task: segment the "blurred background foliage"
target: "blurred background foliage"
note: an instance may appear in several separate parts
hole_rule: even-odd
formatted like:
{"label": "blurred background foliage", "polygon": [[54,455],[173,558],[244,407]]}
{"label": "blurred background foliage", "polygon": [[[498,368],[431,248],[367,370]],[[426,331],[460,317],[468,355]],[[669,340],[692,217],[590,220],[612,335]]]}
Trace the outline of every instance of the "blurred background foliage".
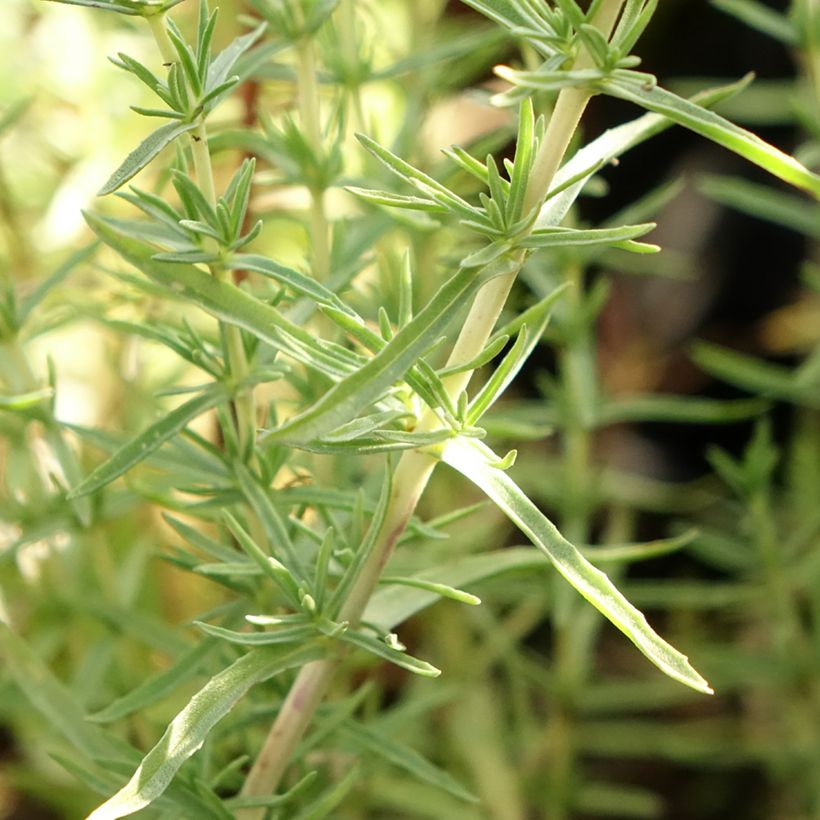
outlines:
{"label": "blurred background foliage", "polygon": [[[480,808],[457,800],[374,754],[365,777],[334,818],[624,818],[800,820],[820,817],[820,418],[820,321],[820,211],[705,141],[673,128],[601,173],[596,196],[582,199],[576,219],[599,224],[651,193],[640,217],[657,213],[659,256],[608,255],[568,263],[585,272],[592,317],[582,344],[570,343],[566,311],[488,427],[498,440],[521,442],[517,479],[579,543],[614,544],[667,538],[655,559],[605,567],[664,634],[690,655],[718,693],[708,700],[644,669],[631,647],[553,585],[547,565],[501,576],[476,588],[486,605],[470,609],[445,602],[402,627],[402,642],[446,671],[434,685],[386,666],[377,670],[364,702],[381,727],[457,775],[482,801]],[[108,257],[86,266],[81,255],[90,238],[79,211],[95,205],[95,190],[151,125],[126,109],[140,102],[132,80],[103,61],[120,50],[150,62],[154,45],[128,19],[34,0],[3,0],[0,46],[0,269],[24,295],[72,258],[78,264],[38,309],[24,340],[35,384],[48,384],[49,362],[58,376],[54,415],[64,423],[139,430],[159,407],[155,391],[191,378],[163,353],[117,333],[113,322],[169,310],[104,274]],[[9,442],[0,453],[6,500],[0,510],[0,617],[25,628],[40,656],[93,713],[190,646],[173,627],[221,602],[212,586],[155,559],[175,539],[147,498],[129,497],[82,541],[60,542],[54,520],[65,513],[47,488],[50,464],[20,452],[40,453],[43,440],[5,413],[0,428]],[[510,150],[506,112],[487,108],[494,63],[514,58],[515,49],[458,2],[388,0],[360,4],[378,38],[368,43],[374,65],[395,68],[362,90],[359,116],[378,139],[396,140],[432,166],[444,145],[481,143],[501,155]],[[812,56],[699,0],[664,0],[641,45],[645,67],[674,89],[693,90],[756,71],[757,80],[721,110],[818,170],[818,98],[812,85]],[[48,753],[50,729],[0,669],[0,818],[79,818],[96,802]],[[265,251],[288,262],[309,255],[302,189],[281,184],[263,157],[253,208],[266,222]],[[560,412],[560,385],[577,355],[592,363],[594,390],[623,403],[584,432],[581,475],[566,466],[574,429]],[[447,530],[450,539],[426,545],[430,555],[464,556],[519,541],[509,525],[485,507]],[[289,75],[280,69],[221,108],[216,118],[232,131],[290,103]],[[475,500],[452,475],[440,474],[424,499],[428,520]],[[143,747],[184,702],[184,691],[127,724],[130,739]],[[599,98],[584,119],[586,138],[635,115],[625,102]],[[529,270],[513,298],[524,304],[553,285],[555,271]],[[682,411],[662,400],[666,394],[756,402]],[[237,35],[243,0],[221,0],[221,39]],[[42,488],[36,520],[22,520],[14,499],[32,498],[33,486]],[[217,156],[217,174],[227,177],[235,166],[236,148]],[[398,297],[388,276],[368,282],[389,301]],[[347,197],[330,195],[328,208],[338,219],[351,207]],[[436,48],[443,60],[414,67],[412,56]],[[381,272],[399,268],[386,239]],[[368,460],[337,469],[368,477]],[[422,238],[414,249],[421,260],[434,250]],[[355,174],[360,152],[344,158]],[[184,26],[190,3],[174,13]]]}

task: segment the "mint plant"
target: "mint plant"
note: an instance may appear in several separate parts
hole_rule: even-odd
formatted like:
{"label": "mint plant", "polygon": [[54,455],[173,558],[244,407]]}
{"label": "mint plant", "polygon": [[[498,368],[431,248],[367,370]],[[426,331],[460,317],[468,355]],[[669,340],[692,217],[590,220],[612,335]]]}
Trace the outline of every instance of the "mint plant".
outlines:
{"label": "mint plant", "polygon": [[[137,19],[157,42],[152,65],[122,53],[112,61],[156,98],[135,113],[164,121],[130,153],[99,190],[120,200],[85,214],[98,241],[56,271],[41,294],[93,255],[148,306],[162,305],[159,318],[122,319],[102,311],[98,322],[172,352],[199,381],[167,385],[161,393],[176,400],[138,433],[125,438],[74,425],[71,433],[107,454],[84,478],[63,425],[48,404],[56,385],[42,390],[26,370],[18,333],[38,303],[6,291],[2,338],[11,351],[3,401],[21,445],[27,424],[41,424],[64,473],[49,496],[73,534],[105,532],[119,512],[148,503],[165,516],[154,532],[174,566],[220,586],[221,594],[194,622],[200,638],[195,644],[155,624],[148,644],[172,650],[170,665],[85,719],[83,707],[8,623],[0,626],[1,643],[14,679],[72,745],[59,762],[105,800],[88,817],[119,818],[150,807],[166,817],[330,817],[363,778],[350,757],[377,755],[454,801],[466,818],[473,796],[456,778],[391,735],[390,724],[363,723],[369,688],[357,684],[359,667],[384,662],[425,679],[441,671],[403,646],[394,630],[409,617],[443,598],[474,606],[479,599],[462,588],[545,559],[569,585],[556,588],[559,685],[567,695],[585,676],[582,654],[597,626],[573,587],[668,677],[703,694],[712,690],[683,654],[661,638],[598,565],[654,555],[684,542],[585,548],[592,537],[590,434],[594,428],[627,417],[733,418],[757,408],[666,400],[607,401],[597,394],[590,345],[600,292],[584,290],[583,268],[611,249],[647,255],[659,249],[642,241],[655,225],[647,220],[586,228],[574,225],[573,204],[602,167],[675,123],[696,131],[816,198],[820,179],[796,160],[709,109],[743,83],[684,99],[661,87],[632,54],[658,3],[647,0],[467,1],[494,24],[465,41],[390,63],[376,47],[381,20],[348,0],[252,0],[253,25],[221,49],[218,13],[201,0],[195,21],[167,15],[180,0],[64,0]],[[455,146],[445,151],[447,166],[428,167],[418,158],[413,111],[433,90],[418,87],[398,135],[382,132],[362,90],[381,80],[486,49],[491,55],[501,41],[519,44],[527,67],[496,67],[507,88],[493,99],[516,120],[512,159]],[[516,452],[489,447],[497,404],[544,337],[554,312],[561,342],[559,386],[550,397],[558,412],[567,488],[560,531],[514,479]],[[424,522],[416,508],[441,462],[475,486],[536,548],[494,551],[456,561],[434,545],[447,525],[475,514],[473,505]],[[272,182],[305,190],[307,218],[288,216],[307,236],[300,261],[277,253],[276,213],[259,207],[253,192]],[[176,692],[190,693],[147,755],[101,725],[134,720]],[[602,93],[633,103],[647,112],[583,145],[579,126],[590,99]],[[550,817],[568,816],[572,752],[555,758],[550,779]],[[249,126],[240,130],[219,119],[224,105],[249,87],[257,97]],[[290,83],[295,111],[264,110],[259,94]],[[508,299],[520,276],[535,294],[524,310],[508,311]],[[40,498],[28,491],[12,515],[21,522]],[[500,149],[508,134],[490,135]],[[345,217],[330,206],[343,200]]]}

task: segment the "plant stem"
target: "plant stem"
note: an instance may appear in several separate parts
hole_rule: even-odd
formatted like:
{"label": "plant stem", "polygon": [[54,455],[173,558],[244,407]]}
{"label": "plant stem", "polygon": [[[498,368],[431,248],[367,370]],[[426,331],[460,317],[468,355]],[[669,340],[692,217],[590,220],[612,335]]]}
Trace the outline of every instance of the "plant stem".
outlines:
{"label": "plant stem", "polygon": [[[253,445],[256,435],[256,406],[253,388],[244,387],[237,390],[233,402],[236,418],[237,435],[240,453],[243,459],[251,459],[253,450]],[[192,140],[192,149],[196,174],[199,185],[206,199],[213,206],[217,205],[212,164],[208,147],[208,139],[205,121],[198,125]],[[236,385],[247,377],[249,370],[241,329],[232,324],[220,323],[225,355],[231,378]],[[226,283],[231,283],[231,278],[222,265],[215,264],[210,266],[214,277]]]}
{"label": "plant stem", "polygon": [[[197,181],[205,198],[211,206],[215,206],[217,201],[212,162],[209,149],[206,123],[203,117],[192,135],[190,143]],[[237,438],[242,459],[252,460],[253,445],[256,435],[256,406],[253,388],[242,388],[237,390],[233,403],[236,418]],[[220,322],[225,357],[232,381],[236,384],[245,379],[249,372],[249,368],[241,331],[238,327]],[[177,60],[177,56],[167,32],[164,14],[147,17],[148,22],[163,59],[168,66]],[[211,268],[212,275],[221,281],[230,283],[231,279],[222,265],[213,264]]]}
{"label": "plant stem", "polygon": [[[309,664],[299,672],[242,790],[243,796],[258,796],[270,794],[276,789],[296,746],[333,677],[338,660],[329,658]],[[357,624],[400,537],[411,517],[437,463],[436,457],[426,452],[407,450],[401,458],[394,477],[389,505],[378,538],[340,612],[339,620],[347,620],[352,627]],[[525,199],[525,209],[543,202],[591,95],[581,89],[569,88],[561,91],[538,154]],[[492,279],[478,292],[446,365],[453,366],[470,360],[484,348],[505,303],[517,273]],[[596,24],[607,37],[625,0],[604,0]],[[447,381],[446,387],[453,401],[467,387],[471,374],[458,374]],[[252,809],[239,815],[242,820],[263,820],[265,810]],[[429,429],[435,415],[429,410],[420,420],[419,429]],[[519,260],[522,265],[526,256],[522,253]]]}
{"label": "plant stem", "polygon": [[153,15],[146,18],[151,30],[165,65],[169,66],[176,61],[177,55],[175,50],[167,33],[165,18],[165,13]]}
{"label": "plant stem", "polygon": [[[299,44],[297,50],[298,59],[297,64],[298,94],[300,117],[303,130],[317,163],[321,162],[324,150],[321,126],[319,91],[317,79],[316,49],[312,38],[306,36]],[[312,248],[312,264],[314,276],[321,281],[326,280],[329,274],[330,262],[330,242],[329,235],[330,227],[325,210],[324,191],[315,180],[308,186],[311,200],[310,211],[310,232]]]}
{"label": "plant stem", "polygon": [[216,206],[216,193],[212,166],[208,143],[207,129],[204,120],[201,120],[196,129],[191,141],[193,160],[198,183],[206,199],[211,206]]}

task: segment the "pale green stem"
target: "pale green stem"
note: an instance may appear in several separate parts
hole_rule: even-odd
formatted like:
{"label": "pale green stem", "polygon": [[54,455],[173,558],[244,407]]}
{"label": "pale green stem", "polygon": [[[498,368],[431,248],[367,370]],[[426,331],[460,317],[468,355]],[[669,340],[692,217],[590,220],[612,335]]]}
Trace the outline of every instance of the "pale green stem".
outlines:
{"label": "pale green stem", "polygon": [[165,13],[153,15],[146,18],[149,25],[163,60],[168,67],[177,60],[177,54],[168,35],[165,20]]}
{"label": "pale green stem", "polygon": [[[215,206],[217,201],[212,163],[208,143],[207,128],[203,117],[191,137],[191,149],[197,181],[205,198],[211,206]],[[244,458],[252,458],[252,446],[256,436],[256,410],[255,397],[252,388],[244,388],[237,391],[234,401],[239,449]],[[224,341],[225,355],[232,380],[236,383],[241,382],[250,372],[240,329],[233,325],[220,322],[220,328]],[[168,36],[165,21],[165,14],[151,16],[147,19],[157,45],[164,61],[168,66],[177,60],[177,54]],[[212,275],[221,281],[230,282],[230,277],[222,265],[211,265]]]}
{"label": "pale green stem", "polygon": [[[324,147],[321,125],[319,89],[317,78],[316,49],[312,39],[306,37],[299,45],[297,51],[298,56],[297,65],[299,112],[304,134],[315,156],[319,158],[323,155]],[[310,228],[312,251],[312,264],[314,276],[320,281],[328,279],[330,264],[330,227],[325,208],[323,190],[312,184],[309,189],[311,199],[310,212]]]}
{"label": "pale green stem", "polygon": [[[355,22],[356,17],[355,0],[341,0],[338,11],[338,23],[340,44],[346,65],[352,68],[358,60],[358,41]],[[366,130],[367,126],[365,118],[360,86],[356,83],[348,88],[349,97],[352,104],[352,109],[358,122],[358,127],[362,130]]]}
{"label": "pale green stem", "polygon": [[[298,742],[310,722],[313,713],[329,687],[338,663],[336,658],[328,658],[305,666],[299,673],[242,790],[244,796],[268,795],[276,789]],[[437,463],[436,458],[428,453],[410,450],[403,454],[394,476],[390,501],[378,538],[340,612],[339,620],[347,620],[353,627],[357,624],[400,537],[411,517]],[[526,201],[531,208],[543,201],[591,95],[578,89],[565,89],[560,94],[536,161],[538,172],[529,182]],[[473,358],[484,348],[500,314],[515,278],[515,273],[491,280],[477,295],[448,362],[448,366],[461,364]],[[600,11],[600,28],[607,37],[625,0],[605,0]],[[452,399],[456,399],[469,382],[470,374],[461,374],[448,380],[446,387]],[[265,810],[250,809],[238,814],[241,820],[263,820]],[[419,429],[433,427],[431,412],[420,419]]]}
{"label": "pale green stem", "polygon": [[191,141],[195,172],[199,186],[209,204],[214,208],[217,200],[211,159],[208,144],[207,128],[205,123],[202,119],[196,128]]}
{"label": "pale green stem", "polygon": [[[236,392],[234,399],[239,450],[243,458],[249,458],[256,435],[256,406],[253,388],[242,388]],[[216,194],[206,126],[203,120],[198,126],[192,141],[192,149],[196,174],[199,185],[206,199],[214,207],[216,203]],[[226,356],[231,377],[235,384],[246,378],[249,372],[249,367],[240,328],[230,324],[222,323],[221,328],[224,340]],[[230,282],[230,277],[223,266],[214,264],[211,268],[212,274],[221,281]]]}

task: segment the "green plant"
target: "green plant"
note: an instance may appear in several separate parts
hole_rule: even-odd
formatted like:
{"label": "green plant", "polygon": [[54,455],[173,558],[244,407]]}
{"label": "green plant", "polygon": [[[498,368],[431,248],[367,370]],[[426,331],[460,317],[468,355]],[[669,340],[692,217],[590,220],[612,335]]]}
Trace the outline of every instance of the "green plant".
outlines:
{"label": "green plant", "polygon": [[[9,519],[27,525],[45,502],[55,510],[58,530],[92,545],[116,531],[117,523],[161,508],[176,540],[166,559],[224,588],[194,623],[202,636],[195,645],[154,616],[144,623],[148,647],[172,658],[165,669],[102,709],[95,701],[94,723],[133,722],[176,691],[187,701],[145,758],[117,734],[85,722],[83,706],[8,625],[0,633],[12,676],[68,740],[74,753],[60,762],[96,793],[114,793],[90,817],[117,818],[151,806],[167,816],[262,818],[330,816],[360,782],[357,768],[341,774],[350,756],[379,755],[425,784],[463,802],[455,809],[467,818],[473,796],[455,778],[391,735],[391,716],[361,721],[379,710],[370,689],[356,684],[360,667],[386,661],[421,677],[436,677],[440,670],[409,653],[392,630],[440,598],[479,602],[460,588],[534,564],[531,548],[455,557],[437,543],[448,524],[471,517],[474,505],[423,522],[415,512],[436,465],[442,461],[471,482],[534,542],[555,569],[666,674],[700,692],[711,691],[689,662],[651,629],[596,563],[618,564],[678,548],[688,538],[635,546],[629,519],[613,505],[604,547],[579,549],[593,540],[593,518],[600,507],[591,455],[592,431],[622,419],[729,420],[759,409],[757,402],[726,405],[678,398],[602,397],[593,355],[594,321],[605,299],[601,285],[585,289],[583,273],[602,253],[650,253],[658,249],[639,241],[660,198],[638,204],[640,216],[595,228],[574,226],[571,206],[602,167],[675,122],[709,138],[817,197],[820,179],[792,158],[709,110],[738,86],[707,92],[697,102],[672,95],[631,54],[657,3],[638,0],[595,0],[585,9],[573,1],[469,0],[497,26],[391,64],[377,49],[377,13],[359,14],[355,3],[252,0],[257,21],[219,52],[216,14],[202,1],[189,39],[166,13],[175,2],[72,0],[74,4],[146,19],[164,68],[156,70],[123,53],[115,61],[158,99],[134,110],[166,121],[134,149],[102,188],[143,214],[128,219],[112,208],[85,216],[106,251],[94,245],[72,258],[34,296],[20,303],[9,288],[3,305],[8,438],[35,484],[37,467],[26,447],[30,425],[39,425],[64,474],[9,498]],[[71,432],[109,456],[80,481],[81,471],[50,403],[54,389],[40,390],[25,361],[19,335],[41,298],[94,252],[120,283],[138,315],[124,318],[102,306],[90,313],[109,328],[174,352],[205,384],[190,385],[173,374],[156,394],[179,397],[137,436],[120,436],[74,425]],[[449,166],[425,167],[415,139],[413,113],[443,88],[422,82],[410,93],[399,134],[362,135],[354,147],[351,131],[369,131],[377,118],[367,105],[366,86],[411,70],[422,77],[440,60],[494,55],[504,37],[519,42],[530,68],[495,71],[510,84],[495,102],[517,109],[514,158],[501,164],[492,154],[511,137],[506,128],[469,152],[456,146],[447,152]],[[545,388],[560,435],[563,490],[558,506],[563,536],[510,476],[516,454],[498,455],[481,440],[511,416],[495,406],[544,336],[554,311],[551,341],[560,349],[558,378]],[[571,735],[577,688],[587,681],[598,620],[567,585],[555,585],[554,733]],[[282,232],[302,224],[302,218],[253,210],[255,156],[274,171],[277,186],[303,186],[307,193],[307,266],[286,257]],[[255,92],[295,82],[297,111],[268,115],[261,106],[243,130],[215,122],[217,106],[243,86]],[[109,592],[90,608],[97,619],[126,628],[127,608],[110,595],[144,582],[147,542],[93,585]],[[579,122],[594,95],[609,94],[650,111],[577,148]],[[567,816],[573,806],[574,742],[560,743],[550,762],[549,817]],[[157,173],[151,190],[122,186],[174,149],[170,164]],[[501,319],[518,275],[536,296]],[[414,711],[432,708],[435,696],[425,692],[393,717],[394,725],[411,723]],[[473,373],[500,358],[480,387],[467,392]],[[344,197],[348,216],[336,218],[330,197]],[[172,533],[159,522],[151,536],[169,543]],[[216,437],[193,423],[215,417]],[[276,716],[266,741],[260,747],[258,730]],[[441,355],[441,340],[452,332],[449,356]],[[191,680],[208,678],[189,698]],[[474,689],[477,704],[491,692]]]}

